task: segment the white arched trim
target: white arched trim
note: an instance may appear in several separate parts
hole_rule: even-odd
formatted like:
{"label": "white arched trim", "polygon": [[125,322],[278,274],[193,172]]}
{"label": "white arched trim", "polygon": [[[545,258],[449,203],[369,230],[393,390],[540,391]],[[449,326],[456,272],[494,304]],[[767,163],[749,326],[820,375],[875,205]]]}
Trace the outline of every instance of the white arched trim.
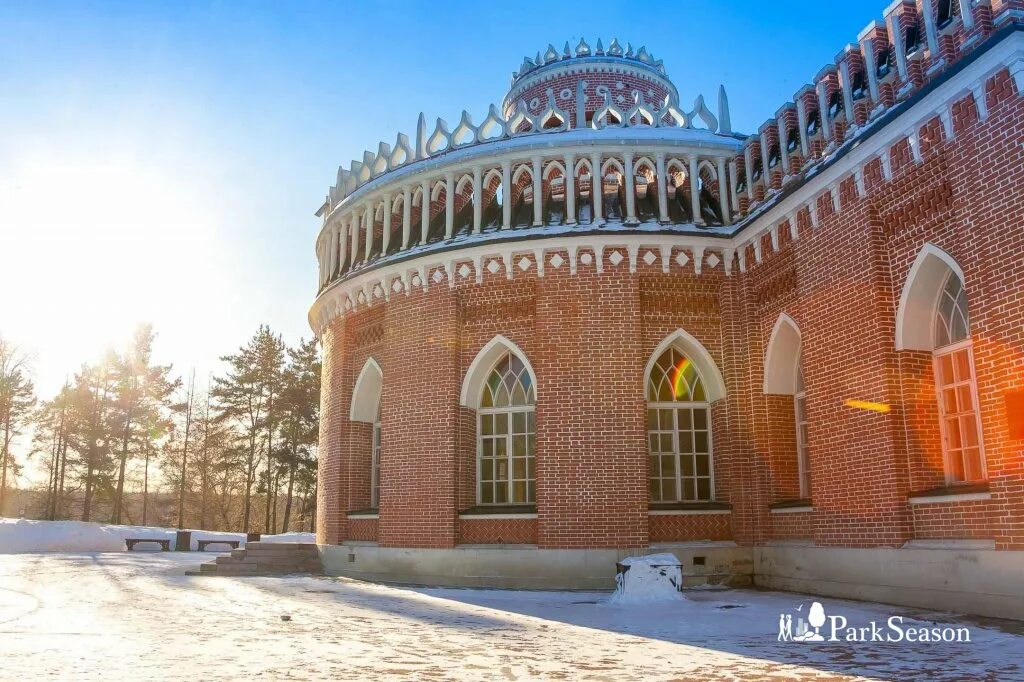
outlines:
{"label": "white arched trim", "polygon": [[404,206],[404,195],[400,194],[393,198],[392,207],[392,214],[400,213]]}
{"label": "white arched trim", "polygon": [[556,160],[548,163],[545,167],[542,176],[545,181],[550,179],[552,174],[557,170],[563,178],[565,175],[565,169],[561,162]]}
{"label": "white arched trim", "polygon": [[487,377],[494,366],[506,352],[512,353],[522,361],[528,372],[535,388],[535,394],[539,389],[536,375],[527,357],[517,345],[502,335],[497,335],[481,349],[470,365],[463,382],[460,399],[460,405],[474,409],[479,407],[480,399]]}
{"label": "white arched trim", "polygon": [[704,158],[698,165],[698,174],[702,171],[707,171],[711,178],[712,179],[717,181],[719,176],[715,167],[711,162]]}
{"label": "white arched trim", "polygon": [[934,349],[934,327],[936,306],[947,276],[951,271],[960,278],[961,284],[966,285],[962,269],[948,253],[927,242],[922,248],[909,272],[900,297],[896,317],[895,350],[925,350],[930,351]]}
{"label": "white arched trim", "polygon": [[521,178],[524,174],[529,176],[532,183],[533,175],[532,170],[528,164],[522,164],[517,166],[512,176],[511,180],[513,185],[518,185]]}
{"label": "white arched trim", "polygon": [[622,164],[614,157],[609,157],[603,164],[601,170],[602,176],[608,175],[609,169],[615,169],[621,176],[625,175]]}
{"label": "white arched trim", "polygon": [[580,158],[575,165],[574,172],[576,176],[579,176],[585,169],[587,173],[593,174],[592,165],[589,159],[585,158]]}
{"label": "white arched trim", "polygon": [[446,190],[446,180],[438,180],[434,185],[431,190],[431,194],[430,199],[433,202],[437,202],[439,199],[442,192]]}
{"label": "white arched trim", "polygon": [[491,187],[492,183],[496,181],[500,185],[502,181],[502,174],[500,169],[492,169],[483,176],[482,185],[485,189]]}
{"label": "white arched trim", "polygon": [[412,194],[412,206],[421,206],[422,204],[423,193],[421,188],[417,187]]}
{"label": "white arched trim", "polygon": [[634,174],[645,168],[647,168],[652,174],[656,174],[656,165],[649,157],[641,156],[634,161]]}
{"label": "white arched trim", "polygon": [[667,162],[666,169],[667,174],[676,173],[682,174],[684,177],[688,175],[688,170],[682,161],[676,158],[672,158]]}
{"label": "white arched trim", "polygon": [[687,356],[693,364],[704,383],[709,402],[714,402],[727,396],[723,378],[713,358],[704,346],[694,337],[682,329],[678,329],[663,340],[651,355],[644,372],[644,385],[645,394],[652,370],[659,357],[667,350],[673,346]]}
{"label": "white arched trim", "polygon": [[379,364],[371,357],[365,363],[356,381],[353,392],[350,410],[350,420],[372,424],[377,421],[378,408],[381,392],[383,375]]}
{"label": "white arched trim", "polygon": [[463,175],[458,181],[456,185],[455,191],[456,195],[460,195],[465,191],[467,184],[471,189],[472,185],[473,179],[471,175]]}
{"label": "white arched trim", "polygon": [[798,327],[793,319],[783,312],[775,323],[765,354],[763,392],[767,394],[796,395],[796,380],[800,357],[801,336]]}

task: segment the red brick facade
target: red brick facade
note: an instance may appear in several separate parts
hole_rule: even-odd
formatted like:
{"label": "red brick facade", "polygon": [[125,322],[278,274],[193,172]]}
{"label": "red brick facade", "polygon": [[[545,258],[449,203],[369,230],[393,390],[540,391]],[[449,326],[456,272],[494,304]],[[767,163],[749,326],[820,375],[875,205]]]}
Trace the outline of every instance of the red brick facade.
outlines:
{"label": "red brick facade", "polygon": [[[451,256],[451,266],[425,269],[419,288],[375,298],[333,318],[321,332],[324,347],[318,541],[374,541],[385,547],[449,548],[469,544],[514,544],[553,548],[644,548],[655,542],[735,541],[739,546],[798,540],[825,546],[899,547],[918,539],[991,540],[996,549],[1024,549],[1024,441],[1011,437],[1007,396],[1024,390],[1024,138],[1023,51],[983,76],[981,91],[964,89],[941,111],[829,185],[807,169],[843,164],[855,130],[865,144],[913,105],[1005,42],[1024,37],[1005,17],[1014,3],[975,6],[970,31],[961,22],[938,41],[943,56],[924,54],[877,86],[878,102],[866,97],[831,121],[824,110],[818,133],[790,153],[774,125],[747,141],[753,164],[761,162],[760,139],[789,153],[790,174],[767,168],[733,206],[736,250],[706,251],[611,245],[603,249],[527,241],[507,260]],[[931,247],[942,252],[963,271],[987,478],[959,490],[947,485],[932,352],[897,348],[899,310],[920,253]],[[659,345],[679,329],[701,345],[724,380],[724,397],[710,405],[715,504],[655,510],[650,502],[645,369]],[[477,354],[499,335],[515,345],[536,374],[536,504],[529,508],[480,510],[477,501],[477,415],[459,400]],[[783,313],[797,325],[807,401],[811,494],[801,501],[793,395],[765,393],[766,353]],[[349,418],[357,376],[372,357],[382,373],[379,520],[346,516],[371,506],[371,426]],[[800,191],[809,191],[808,201],[770,225],[765,216]],[[818,74],[826,99],[848,85],[834,68]],[[853,75],[867,70],[864,54],[844,51],[838,61]],[[575,88],[575,75],[539,86],[540,90]],[[802,102],[813,113],[818,97],[803,90]],[[875,28],[867,42],[887,41],[885,28]],[[780,112],[786,126],[797,125],[792,108]]]}

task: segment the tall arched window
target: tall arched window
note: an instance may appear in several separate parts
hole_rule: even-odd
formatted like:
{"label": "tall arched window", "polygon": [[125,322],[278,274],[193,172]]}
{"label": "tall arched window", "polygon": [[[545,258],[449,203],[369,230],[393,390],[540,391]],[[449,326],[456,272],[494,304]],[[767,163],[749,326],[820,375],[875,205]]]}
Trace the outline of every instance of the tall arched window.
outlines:
{"label": "tall arched window", "polygon": [[535,390],[531,375],[521,359],[511,352],[505,352],[490,371],[482,390],[478,412],[478,499],[480,504],[533,504],[535,500]]}
{"label": "tall arched window", "polygon": [[797,366],[794,400],[795,434],[796,438],[797,458],[800,498],[807,499],[811,496],[809,455],[808,444],[806,395],[802,367]]}
{"label": "tall arched window", "polygon": [[380,493],[380,465],[381,443],[381,430],[380,407],[378,402],[376,418],[373,424],[372,429],[371,464],[371,507],[376,508],[379,506]]}
{"label": "tall arched window", "polygon": [[934,362],[947,482],[960,483],[985,480],[985,472],[971,342],[967,302],[961,279],[954,271],[948,273],[937,303],[934,320]]}
{"label": "tall arched window", "polygon": [[651,502],[694,502],[711,501],[714,495],[710,415],[710,405],[704,383],[692,360],[672,345],[658,357],[650,371],[647,388],[648,414],[647,418],[650,468],[649,491]]}

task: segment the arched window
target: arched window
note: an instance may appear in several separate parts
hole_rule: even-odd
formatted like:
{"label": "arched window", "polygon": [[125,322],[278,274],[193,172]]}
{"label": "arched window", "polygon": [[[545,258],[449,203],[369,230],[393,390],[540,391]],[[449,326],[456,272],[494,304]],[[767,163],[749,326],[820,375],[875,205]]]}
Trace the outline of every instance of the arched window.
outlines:
{"label": "arched window", "polygon": [[810,468],[808,442],[806,395],[802,367],[797,366],[794,400],[795,433],[796,437],[797,459],[800,497],[804,499],[809,499],[811,495],[810,474]]}
{"label": "arched window", "polygon": [[952,270],[947,276],[936,306],[933,329],[934,337],[934,362],[947,482],[962,483],[985,480],[985,471],[969,324],[967,300],[960,277]]}
{"label": "arched window", "polygon": [[478,414],[478,500],[480,504],[535,504],[535,389],[531,373],[518,356],[507,351],[502,354],[489,373],[481,392]]}
{"label": "arched window", "polygon": [[378,403],[376,419],[372,427],[371,470],[371,507],[376,509],[379,505],[380,495],[380,464],[381,442],[381,431],[380,408]]}
{"label": "arched window", "polygon": [[710,404],[704,382],[690,358],[674,345],[664,351],[651,367],[647,385],[648,416],[647,421],[650,469],[649,478],[650,502],[694,502],[711,501],[714,495],[710,416]]}

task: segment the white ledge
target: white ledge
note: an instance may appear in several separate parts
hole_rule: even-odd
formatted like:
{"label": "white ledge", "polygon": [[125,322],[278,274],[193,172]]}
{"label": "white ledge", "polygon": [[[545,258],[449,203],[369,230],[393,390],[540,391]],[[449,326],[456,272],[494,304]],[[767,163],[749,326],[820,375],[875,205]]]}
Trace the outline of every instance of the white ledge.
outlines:
{"label": "white ledge", "polygon": [[970,501],[987,500],[991,499],[991,492],[980,492],[976,493],[970,493],[947,495],[921,496],[910,497],[907,502],[912,505],[951,503]]}
{"label": "white ledge", "polygon": [[995,543],[994,539],[962,539],[950,538],[948,539],[921,539],[909,541],[902,546],[903,549],[976,550],[995,550]]}
{"label": "white ledge", "polygon": [[494,514],[460,514],[458,518],[461,520],[490,520],[513,519],[537,519],[537,513],[496,513]]}
{"label": "white ledge", "polygon": [[803,513],[808,513],[816,511],[812,505],[805,505],[805,506],[774,508],[769,509],[771,514]]}
{"label": "white ledge", "polygon": [[691,510],[682,509],[678,510],[648,510],[648,516],[677,515],[708,515],[731,514],[731,510],[727,509],[697,509]]}

